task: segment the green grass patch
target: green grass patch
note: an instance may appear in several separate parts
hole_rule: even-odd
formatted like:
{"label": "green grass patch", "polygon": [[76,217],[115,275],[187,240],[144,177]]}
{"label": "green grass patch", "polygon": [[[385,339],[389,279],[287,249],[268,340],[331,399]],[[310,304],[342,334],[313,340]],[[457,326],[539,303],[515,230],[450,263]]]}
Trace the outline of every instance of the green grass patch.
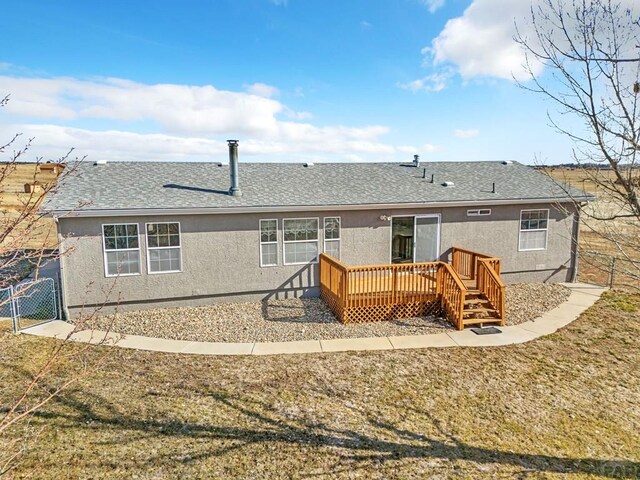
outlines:
{"label": "green grass patch", "polygon": [[620,292],[605,292],[603,297],[613,309],[619,310],[628,313],[634,313],[640,311],[640,294],[635,294]]}

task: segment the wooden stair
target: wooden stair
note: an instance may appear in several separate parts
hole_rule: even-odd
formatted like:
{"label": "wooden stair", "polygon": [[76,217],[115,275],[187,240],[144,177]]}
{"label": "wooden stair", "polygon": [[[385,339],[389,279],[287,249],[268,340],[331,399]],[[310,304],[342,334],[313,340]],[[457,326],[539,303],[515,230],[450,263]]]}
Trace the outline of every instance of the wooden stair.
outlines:
{"label": "wooden stair", "polygon": [[496,323],[500,324],[502,321],[498,312],[493,308],[484,294],[475,288],[468,288],[465,297],[463,315],[463,322],[464,326],[473,325],[481,325],[487,323],[495,324]]}

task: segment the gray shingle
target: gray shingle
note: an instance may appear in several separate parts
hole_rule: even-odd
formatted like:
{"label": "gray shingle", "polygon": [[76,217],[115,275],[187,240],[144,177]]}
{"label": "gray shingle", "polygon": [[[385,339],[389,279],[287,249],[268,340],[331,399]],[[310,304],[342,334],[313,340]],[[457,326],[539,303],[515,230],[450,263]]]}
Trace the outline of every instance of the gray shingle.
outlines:
{"label": "gray shingle", "polygon": [[[302,164],[282,163],[239,163],[240,186],[244,196],[234,198],[226,193],[229,187],[229,166],[207,163],[145,162],[115,162],[100,166],[85,162],[80,164],[76,172],[62,182],[57,192],[48,198],[44,209],[62,211],[74,210],[265,207],[288,206],[315,206],[455,202],[469,202],[548,199],[567,200],[570,196],[551,179],[531,168],[515,162],[505,165],[501,162],[446,162],[424,163],[419,168],[395,163],[320,163],[306,168]],[[573,190],[571,195],[587,198],[581,191]],[[454,187],[441,186],[444,181],[454,182]],[[496,193],[491,193],[492,183],[496,183]],[[436,182],[429,183],[433,173]],[[424,168],[427,179],[422,179]]]}

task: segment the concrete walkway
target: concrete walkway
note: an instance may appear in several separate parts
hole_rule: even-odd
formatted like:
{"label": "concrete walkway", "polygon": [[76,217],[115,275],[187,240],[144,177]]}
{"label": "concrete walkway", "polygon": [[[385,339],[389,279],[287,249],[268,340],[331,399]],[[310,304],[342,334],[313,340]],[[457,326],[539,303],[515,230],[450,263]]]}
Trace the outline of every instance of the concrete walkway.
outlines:
{"label": "concrete walkway", "polygon": [[559,306],[536,319],[514,326],[499,327],[502,333],[490,335],[477,335],[470,330],[423,335],[339,339],[261,343],[228,343],[184,341],[122,334],[93,330],[74,332],[74,326],[64,321],[55,321],[25,329],[21,333],[63,339],[69,337],[72,341],[111,345],[126,348],[161,352],[212,355],[259,355],[381,350],[451,347],[484,347],[508,345],[527,342],[552,333],[570,323],[597,301],[605,289],[592,285],[581,283],[565,283],[572,291],[568,300]]}

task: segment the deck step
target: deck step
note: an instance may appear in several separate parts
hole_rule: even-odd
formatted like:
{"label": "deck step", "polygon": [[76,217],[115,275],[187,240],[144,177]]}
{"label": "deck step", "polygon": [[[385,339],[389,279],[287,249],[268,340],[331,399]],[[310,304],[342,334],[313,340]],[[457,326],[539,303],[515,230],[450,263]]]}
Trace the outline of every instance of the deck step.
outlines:
{"label": "deck step", "polygon": [[474,308],[465,308],[463,311],[464,314],[477,313],[496,313],[496,310],[492,308],[478,307]]}
{"label": "deck step", "polygon": [[465,297],[467,299],[484,297],[484,294],[478,290],[467,290]]}
{"label": "deck step", "polygon": [[463,300],[465,305],[479,304],[483,304],[490,305],[488,299],[484,298],[471,298]]}
{"label": "deck step", "polygon": [[468,325],[474,325],[488,323],[500,323],[502,322],[500,318],[486,317],[488,318],[472,318],[464,319],[463,321],[463,325],[467,326]]}

